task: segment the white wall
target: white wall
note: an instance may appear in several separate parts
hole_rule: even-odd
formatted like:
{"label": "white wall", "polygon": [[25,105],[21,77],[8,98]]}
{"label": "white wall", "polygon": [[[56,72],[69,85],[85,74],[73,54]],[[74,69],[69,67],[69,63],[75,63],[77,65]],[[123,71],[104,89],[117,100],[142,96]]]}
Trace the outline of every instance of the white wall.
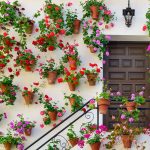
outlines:
{"label": "white wall", "polygon": [[[132,38],[131,36],[129,40],[135,40],[135,38],[141,39],[137,37],[142,37],[142,39],[146,39],[147,33],[142,31],[143,24],[145,24],[145,14],[148,8],[149,4],[149,0],[131,0],[131,5],[135,10],[135,16],[133,20],[133,24],[131,28],[127,28],[124,23],[124,19],[122,15],[122,9],[126,8],[128,2],[124,0],[106,0],[106,2],[111,9],[116,12],[117,20],[115,23],[115,27],[106,31],[105,33],[112,35],[114,40],[128,40],[128,36],[133,35],[136,37]],[[0,122],[1,127],[0,131],[6,132],[7,125],[11,120],[15,120],[17,114],[22,112],[27,119],[38,121],[37,124],[33,131],[32,137],[31,135],[25,143],[25,147],[31,143],[36,139],[52,128],[51,125],[41,129],[39,124],[43,124],[42,118],[40,115],[40,111],[42,110],[42,106],[39,104],[37,105],[35,104],[28,106],[25,105],[21,93],[17,93],[17,99],[14,106],[6,106],[2,103],[0,106],[1,113],[6,112],[9,118]],[[28,73],[22,70],[21,74],[22,75],[15,79],[14,84],[16,84],[22,88],[25,86],[29,86],[32,83],[38,81],[45,84],[45,87],[40,90],[46,94],[48,94],[56,101],[58,101],[58,106],[64,105],[63,96],[64,93],[71,94],[66,83],[52,85],[48,85],[46,80],[41,80],[37,72],[32,73]],[[102,66],[102,61],[99,61],[96,54],[91,54],[86,46],[83,42],[82,37],[82,32],[81,34],[63,38],[66,43],[67,41],[71,43],[75,40],[79,43],[79,53],[81,57],[82,62],[82,66],[87,66],[90,62],[99,64],[99,66]],[[95,96],[97,92],[101,92],[102,88],[102,83],[97,84],[97,86],[93,87],[89,87],[88,83],[84,83],[86,79],[82,79],[81,83],[77,91],[73,92],[81,95],[87,100]],[[36,36],[35,32],[31,37],[28,38],[28,47],[32,49],[34,54],[36,55],[40,54],[42,59],[38,62],[45,62],[45,58],[53,58],[58,61],[62,56],[62,52],[58,49],[53,52],[42,53],[32,45],[31,46],[31,42]],[[44,5],[44,0],[18,0],[23,5],[21,6],[26,8],[25,13],[29,16],[31,16]],[[73,4],[72,9],[78,9],[79,18],[82,18],[82,9],[80,5],[79,7],[80,1],[78,0],[72,0]],[[59,3],[66,3],[71,1],[69,0],[53,0],[54,2]],[[69,108],[64,118],[71,113]],[[12,31],[11,35],[17,34]],[[102,122],[102,116],[100,116],[101,124]],[[148,150],[149,146],[147,144],[146,150]],[[7,70],[5,70],[5,74],[8,74]],[[118,146],[117,150],[121,149]],[[1,145],[0,150],[3,149]],[[117,36],[114,35],[119,35],[119,39]],[[128,35],[126,37],[123,35]],[[78,147],[74,149],[79,149]],[[89,148],[84,148],[86,150]],[[11,2],[14,0],[10,0]],[[9,64],[10,66],[13,64]],[[53,135],[51,134],[49,137]],[[36,96],[35,99],[36,102]],[[31,149],[34,150],[34,148]],[[36,25],[37,27],[37,22]]]}

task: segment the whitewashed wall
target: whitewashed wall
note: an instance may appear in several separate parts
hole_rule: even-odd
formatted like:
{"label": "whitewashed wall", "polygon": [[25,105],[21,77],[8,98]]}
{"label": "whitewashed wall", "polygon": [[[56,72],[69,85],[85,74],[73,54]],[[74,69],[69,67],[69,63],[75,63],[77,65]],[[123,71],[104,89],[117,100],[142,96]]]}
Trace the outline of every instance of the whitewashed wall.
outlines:
{"label": "whitewashed wall", "polygon": [[[113,40],[132,40],[130,41],[139,40],[147,40],[147,33],[142,31],[143,24],[145,24],[145,14],[148,8],[149,4],[149,0],[131,0],[131,5],[135,10],[135,15],[136,15],[133,19],[133,24],[131,28],[127,28],[124,23],[124,19],[122,15],[122,9],[126,8],[127,4],[127,0],[106,0],[107,5],[112,11],[116,12],[117,19],[115,23],[115,27],[104,32],[113,36]],[[35,104],[28,106],[25,105],[21,93],[17,92],[17,99],[14,106],[6,106],[2,103],[0,106],[1,113],[6,112],[8,116],[8,118],[0,123],[0,131],[6,132],[7,125],[11,120],[15,120],[17,113],[23,113],[26,119],[34,120],[37,121],[37,124],[33,131],[32,137],[31,135],[25,143],[25,146],[29,145],[39,137],[52,128],[52,126],[47,126],[42,129],[40,128],[40,124],[43,124],[42,118],[40,115],[40,111],[42,110],[42,106],[39,104]],[[66,83],[52,85],[48,85],[46,80],[41,80],[37,72],[31,73],[26,72],[22,70],[21,75],[15,79],[14,84],[16,84],[20,87],[28,86],[32,83],[38,81],[41,83],[45,83],[45,87],[40,90],[49,95],[56,101],[58,101],[58,106],[64,105],[63,97],[64,93],[71,94]],[[75,39],[79,44],[78,50],[81,57],[82,62],[82,66],[87,66],[90,62],[94,63],[98,63],[99,66],[102,66],[102,61],[99,61],[96,54],[91,54],[86,46],[83,42],[82,37],[82,32],[81,34],[63,38],[63,41],[73,43]],[[72,93],[76,93],[84,97],[86,101],[95,96],[97,92],[102,92],[102,83],[97,84],[97,86],[93,87],[89,87],[88,83],[84,83],[86,79],[82,79],[81,83],[77,91]],[[58,61],[62,57],[62,52],[58,49],[53,52],[42,53],[31,44],[35,36],[36,38],[36,33],[33,33],[32,37],[28,37],[28,47],[34,51],[32,52],[36,55],[40,54],[42,59],[38,62],[44,63],[46,59],[44,58],[53,58]],[[26,10],[25,9],[26,16],[31,16],[44,5],[44,0],[18,0]],[[58,4],[61,3],[67,4],[66,3],[71,1],[73,4],[72,9],[78,9],[79,18],[82,19],[82,8],[80,5],[80,0],[54,0],[52,1]],[[71,113],[69,107],[64,118]],[[147,142],[146,150],[150,150],[150,146]],[[18,35],[13,31],[11,31],[11,35]],[[121,144],[121,147],[116,147],[117,150],[123,149]],[[102,123],[102,117],[100,114],[100,123]],[[48,137],[49,139],[53,134],[52,132]],[[4,74],[8,75],[7,69]],[[83,149],[87,150],[90,148],[86,147]],[[3,147],[1,145],[0,150],[3,150]],[[150,139],[146,138],[145,139],[150,142]],[[144,138],[142,135],[141,142]],[[76,150],[81,149],[76,147]],[[39,145],[43,143],[40,141]],[[37,27],[37,22],[35,26]],[[30,149],[34,150],[35,148]],[[11,2],[14,0],[10,0]],[[13,64],[9,64],[10,66]],[[35,101],[36,103],[36,96]],[[135,149],[135,147],[132,148]]]}

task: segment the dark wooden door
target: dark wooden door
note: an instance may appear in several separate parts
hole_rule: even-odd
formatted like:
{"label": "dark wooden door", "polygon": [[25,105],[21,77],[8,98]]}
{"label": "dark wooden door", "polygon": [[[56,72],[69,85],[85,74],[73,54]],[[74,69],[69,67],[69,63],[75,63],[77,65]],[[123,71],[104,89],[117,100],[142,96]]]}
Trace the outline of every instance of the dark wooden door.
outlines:
{"label": "dark wooden door", "polygon": [[[124,96],[128,96],[132,93],[136,93],[142,90],[143,87],[145,87],[145,95],[146,99],[149,99],[150,93],[150,83],[148,83],[148,76],[147,69],[149,66],[149,62],[146,56],[146,50],[148,43],[128,42],[111,42],[109,45],[110,55],[106,60],[106,65],[104,65],[104,78],[109,82],[108,86],[112,89],[112,92],[115,92],[120,91]],[[141,115],[140,126],[146,126],[150,121],[150,111],[146,111],[142,110]],[[113,123],[111,120],[112,115],[117,113],[118,112],[114,109],[110,110],[109,110],[108,114],[104,117],[104,124],[111,128]],[[112,103],[111,107],[116,107],[117,103]],[[150,107],[150,103],[146,103],[146,107]]]}

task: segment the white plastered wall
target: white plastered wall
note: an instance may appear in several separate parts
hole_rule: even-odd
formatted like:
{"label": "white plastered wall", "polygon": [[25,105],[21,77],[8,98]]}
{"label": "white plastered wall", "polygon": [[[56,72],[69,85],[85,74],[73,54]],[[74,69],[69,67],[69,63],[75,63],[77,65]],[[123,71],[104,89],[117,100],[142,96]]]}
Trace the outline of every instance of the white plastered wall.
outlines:
{"label": "white plastered wall", "polygon": [[[149,0],[131,0],[131,5],[135,10],[135,16],[133,19],[133,23],[131,27],[127,28],[124,23],[124,19],[122,15],[122,9],[126,8],[127,4],[127,0],[106,0],[106,3],[110,9],[116,13],[117,21],[116,19],[114,28],[106,30],[104,34],[112,35],[112,41],[119,41],[121,40],[126,41],[143,41],[147,40],[147,33],[142,31],[143,23],[144,25],[146,21],[145,14],[149,6]],[[25,146],[27,146],[37,139],[39,137],[52,128],[52,126],[47,126],[41,129],[39,125],[43,123],[42,118],[40,115],[40,111],[42,110],[42,106],[39,104],[35,104],[28,106],[25,105],[21,93],[17,92],[17,99],[14,106],[6,106],[2,103],[0,106],[1,113],[6,112],[9,118],[3,120],[0,124],[0,131],[6,133],[7,125],[11,120],[15,120],[18,113],[23,113],[26,119],[34,120],[37,121],[37,126],[33,129],[32,136],[25,142]],[[40,90],[50,96],[56,101],[57,101],[59,106],[61,106],[65,103],[63,99],[64,93],[71,94],[66,83],[52,85],[48,85],[46,80],[41,80],[37,72],[32,73],[28,73],[22,70],[21,75],[14,80],[14,84],[15,84],[22,88],[25,86],[29,86],[32,83],[38,81],[41,83],[45,83],[45,87]],[[82,37],[82,32],[78,35],[74,35],[69,37],[63,37],[63,41],[73,43],[75,39],[79,44],[78,50],[81,57],[82,62],[82,66],[87,66],[90,62],[95,63],[102,67],[102,62],[98,59],[96,54],[91,54],[86,46],[83,42]],[[89,87],[88,83],[85,83],[86,79],[82,79],[81,83],[77,91],[73,92],[82,96],[87,100],[91,98],[95,97],[96,93],[102,91],[102,82],[93,87]],[[58,49],[53,52],[42,53],[36,48],[31,44],[33,39],[36,37],[35,31],[32,36],[28,38],[28,48],[32,49],[33,53],[36,55],[40,54],[41,58],[38,62],[45,62],[46,58],[54,58],[58,62],[62,55],[62,51]],[[19,1],[25,9],[25,13],[27,16],[31,16],[44,5],[44,0],[19,0]],[[61,3],[66,3],[71,1],[73,3],[72,10],[78,9],[78,13],[80,20],[82,17],[82,8],[80,5],[80,0],[54,0],[52,1],[58,4]],[[148,137],[141,136],[140,141],[147,140],[146,150],[150,149],[149,141]],[[70,114],[70,110],[68,106],[67,112],[64,118]],[[49,135],[48,138],[55,134],[60,128]],[[123,149],[122,145],[116,147],[117,150]],[[10,31],[12,36],[17,35],[14,31]],[[100,115],[100,125],[102,122],[102,115]],[[88,150],[89,148],[88,146],[83,149]],[[3,150],[3,147],[1,145],[0,150]],[[8,74],[7,70],[5,70],[5,74]],[[76,150],[81,149],[76,147],[75,147]],[[78,123],[77,124],[77,129],[79,128]],[[36,21],[36,28],[38,19]],[[40,141],[39,145],[43,143]],[[135,150],[135,147],[131,148]],[[11,62],[9,65],[12,66]],[[34,102],[37,98],[35,97]],[[33,150],[36,148],[31,148]],[[10,0],[11,2],[14,0]],[[102,73],[101,76],[102,78]]]}

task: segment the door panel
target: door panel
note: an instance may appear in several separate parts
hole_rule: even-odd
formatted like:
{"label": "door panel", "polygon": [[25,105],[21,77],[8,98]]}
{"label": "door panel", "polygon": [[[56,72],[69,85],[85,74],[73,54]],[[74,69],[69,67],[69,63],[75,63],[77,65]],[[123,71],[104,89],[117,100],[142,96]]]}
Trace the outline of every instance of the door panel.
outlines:
{"label": "door panel", "polygon": [[[147,100],[149,99],[150,95],[150,83],[148,83],[148,76],[147,69],[150,65],[149,61],[146,56],[146,50],[148,43],[126,42],[112,42],[109,44],[110,56],[106,58],[104,57],[107,63],[104,66],[104,78],[109,82],[108,86],[112,89],[112,92],[116,92],[119,91],[125,96],[130,97],[131,93],[136,93],[142,90],[143,87],[145,87],[145,96]],[[140,118],[141,118],[140,122],[135,124],[146,126],[149,122],[150,124],[150,115],[148,115],[150,112],[149,110],[143,111],[142,109]],[[111,128],[113,123],[111,119],[112,115],[117,113],[116,110],[109,110],[108,114],[104,117],[104,124]],[[112,102],[111,108],[113,106],[115,107],[120,105],[115,102]],[[146,103],[144,107],[150,107],[150,103]]]}

